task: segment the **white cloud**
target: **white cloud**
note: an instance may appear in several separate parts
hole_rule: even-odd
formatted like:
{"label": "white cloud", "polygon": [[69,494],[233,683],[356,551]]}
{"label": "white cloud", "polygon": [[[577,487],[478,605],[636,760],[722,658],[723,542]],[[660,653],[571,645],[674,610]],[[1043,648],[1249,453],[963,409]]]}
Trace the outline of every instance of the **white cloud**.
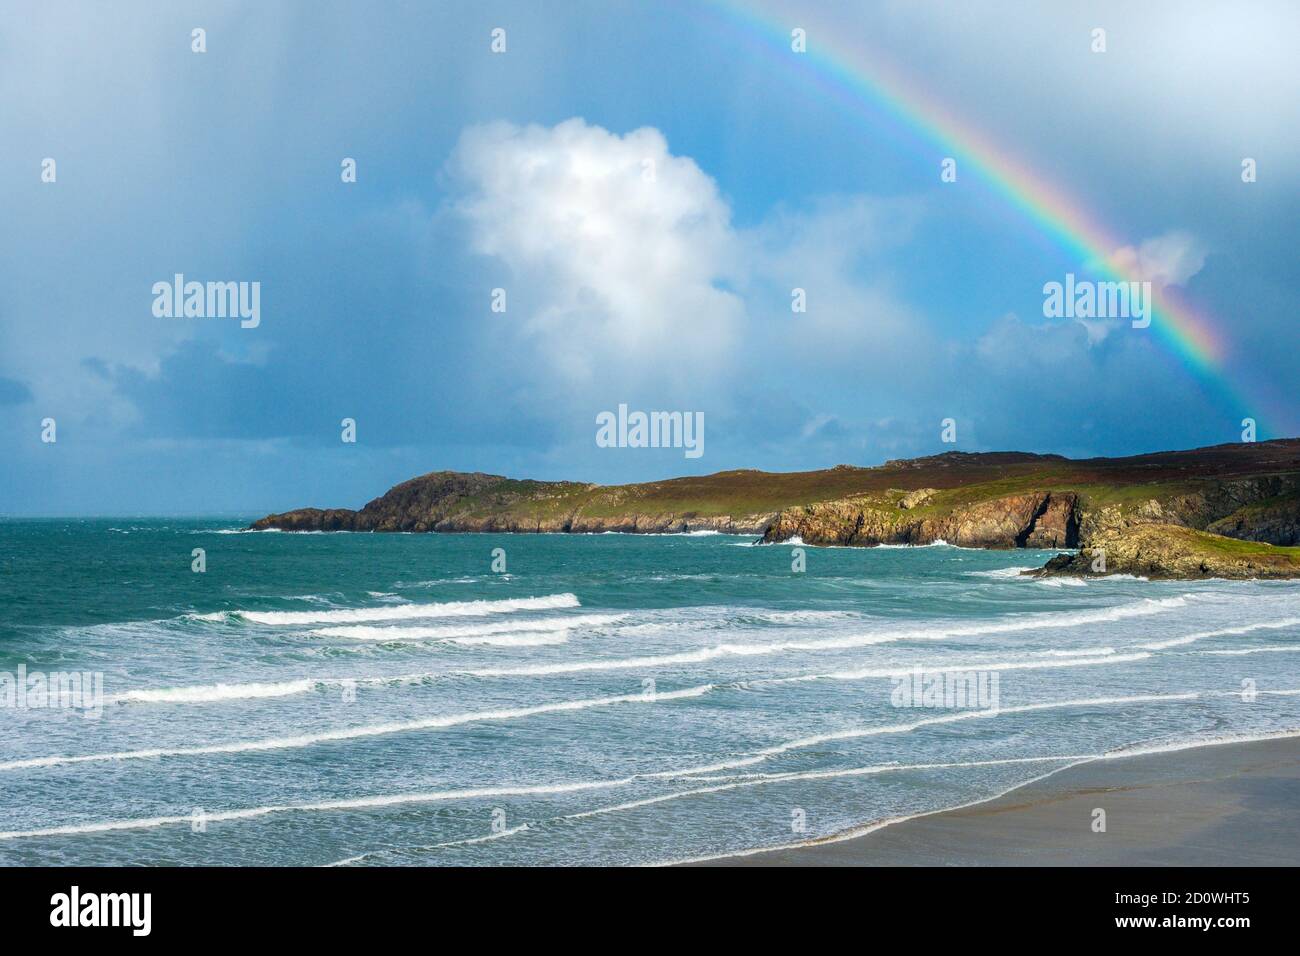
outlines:
{"label": "white cloud", "polygon": [[[1144,240],[1136,246],[1128,245],[1115,250],[1106,260],[1106,264],[1118,270],[1122,275],[1140,281],[1150,281],[1157,290],[1170,286],[1182,286],[1203,268],[1206,258],[1206,249],[1198,239],[1186,231],[1172,230]],[[1076,318],[1072,320],[1087,329],[1089,344],[1100,343],[1112,332],[1127,325],[1127,321],[1110,318]],[[1103,264],[1096,259],[1088,263],[1089,269],[1097,269]]]}
{"label": "white cloud", "polygon": [[[469,228],[469,248],[506,266],[492,285],[507,288],[507,324],[540,359],[528,371],[543,399],[591,404],[646,389],[663,398],[687,395],[724,415],[731,402],[729,385],[747,370],[772,364],[817,375],[826,369],[922,352],[933,346],[925,322],[903,303],[880,272],[873,275],[872,260],[908,240],[918,218],[918,202],[854,196],[829,197],[800,208],[780,208],[752,228],[737,229],[714,181],[688,157],[674,156],[660,131],[644,127],[621,136],[576,118],[552,127],[495,123],[465,130],[448,165],[458,197],[451,206]],[[807,312],[791,312],[791,292],[797,287],[806,290]],[[890,361],[886,377],[904,364]]]}
{"label": "white cloud", "polygon": [[[919,216],[920,202],[850,195],[821,198],[802,209],[782,208],[744,235],[745,294],[752,310],[764,314],[779,339],[773,350],[785,361],[800,360],[814,373],[870,360],[877,375],[890,376],[909,356],[935,348],[926,321],[895,291],[891,265],[879,269],[882,255],[895,252],[912,238]],[[791,313],[791,292],[798,287],[806,292],[806,312]],[[881,369],[892,357],[901,363]]]}
{"label": "white cloud", "polygon": [[469,224],[473,250],[503,260],[514,278],[500,283],[507,291],[508,313],[524,314],[527,331],[571,386],[608,377],[625,383],[628,376],[681,377],[711,370],[731,352],[740,333],[744,307],[739,297],[721,286],[735,265],[736,237],[730,223],[730,211],[713,182],[691,159],[671,155],[662,133],[646,127],[621,136],[573,118],[552,128],[497,123],[469,128],[462,136],[449,166],[464,192],[456,207]]}
{"label": "white cloud", "polygon": [[1137,247],[1125,246],[1114,253],[1111,260],[1126,273],[1136,275],[1139,279],[1151,281],[1160,287],[1171,285],[1182,286],[1203,268],[1206,256],[1205,248],[1195,237],[1185,231],[1170,231],[1159,236],[1143,240]]}

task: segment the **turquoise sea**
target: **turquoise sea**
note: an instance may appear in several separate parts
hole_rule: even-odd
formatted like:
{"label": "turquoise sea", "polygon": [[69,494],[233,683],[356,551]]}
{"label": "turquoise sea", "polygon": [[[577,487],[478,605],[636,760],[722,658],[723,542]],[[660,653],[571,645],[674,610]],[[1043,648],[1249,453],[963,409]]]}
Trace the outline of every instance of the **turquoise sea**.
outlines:
{"label": "turquoise sea", "polygon": [[[1300,730],[1300,583],[1029,580],[1017,574],[1051,554],[949,548],[803,549],[806,571],[794,571],[795,545],[765,546],[734,536],[305,534],[239,532],[246,520],[110,519],[0,520],[0,864],[376,865],[650,864],[818,839],[869,823],[977,801],[1081,759],[1133,748],[1161,748]],[[41,699],[41,681],[65,687],[63,700]],[[980,691],[972,700],[943,699],[962,686]],[[193,572],[194,548],[205,551],[206,571]],[[505,570],[493,571],[494,549],[504,550]],[[87,675],[77,698],[71,675]]]}

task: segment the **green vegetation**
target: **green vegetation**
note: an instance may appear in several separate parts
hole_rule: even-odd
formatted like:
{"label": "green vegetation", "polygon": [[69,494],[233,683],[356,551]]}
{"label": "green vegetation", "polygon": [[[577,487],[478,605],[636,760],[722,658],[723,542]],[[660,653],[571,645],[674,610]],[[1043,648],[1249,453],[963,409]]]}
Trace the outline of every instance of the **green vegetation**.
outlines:
{"label": "green vegetation", "polygon": [[1180,528],[1182,542],[1189,552],[1206,551],[1234,557],[1256,557],[1286,561],[1300,565],[1300,546],[1281,546],[1255,541],[1232,538],[1196,530]]}

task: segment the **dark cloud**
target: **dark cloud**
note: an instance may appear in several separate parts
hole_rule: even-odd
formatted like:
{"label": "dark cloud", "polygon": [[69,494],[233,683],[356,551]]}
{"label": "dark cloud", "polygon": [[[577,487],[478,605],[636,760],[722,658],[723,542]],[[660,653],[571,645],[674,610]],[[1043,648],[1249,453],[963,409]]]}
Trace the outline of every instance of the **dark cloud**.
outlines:
{"label": "dark cloud", "polygon": [[29,387],[17,380],[0,376],[0,405],[18,405],[32,400],[33,396]]}

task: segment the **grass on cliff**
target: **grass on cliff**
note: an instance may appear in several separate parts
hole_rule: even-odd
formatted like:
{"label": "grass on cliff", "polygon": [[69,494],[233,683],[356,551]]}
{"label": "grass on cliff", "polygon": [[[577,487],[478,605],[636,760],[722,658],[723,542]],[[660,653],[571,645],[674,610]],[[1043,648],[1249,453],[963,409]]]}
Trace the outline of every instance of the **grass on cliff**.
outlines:
{"label": "grass on cliff", "polygon": [[1180,557],[1216,563],[1225,562],[1243,562],[1255,567],[1268,567],[1289,572],[1300,572],[1300,546],[1276,546],[1261,542],[1232,538],[1184,527],[1171,525],[1140,525],[1130,529],[1128,533],[1143,539],[1159,540],[1175,549]]}
{"label": "grass on cliff", "polygon": [[845,468],[803,473],[768,473],[746,470],[632,485],[608,486],[589,490],[565,501],[568,507],[580,502],[582,514],[593,517],[616,517],[632,513],[686,513],[740,516],[775,512],[787,507],[840,498],[859,493],[869,484],[867,469]]}
{"label": "grass on cliff", "polygon": [[1227,537],[1191,529],[1184,529],[1188,532],[1185,539],[1193,549],[1212,551],[1235,557],[1274,557],[1286,559],[1300,565],[1300,546],[1277,546],[1262,542]]}
{"label": "grass on cliff", "polygon": [[[856,496],[878,497],[880,510],[895,510],[897,496],[888,492],[933,487],[938,493],[924,504],[910,510],[915,517],[937,515],[1003,496],[1045,490],[1078,492],[1100,503],[1136,503],[1194,489],[1188,482],[1130,485],[1080,482],[1067,465],[1056,466],[1026,463],[1009,466],[899,469],[843,467],[815,472],[775,473],[747,470],[632,485],[610,486],[589,490],[555,503],[554,514],[580,504],[583,514],[595,517],[614,517],[631,513],[686,513],[741,516],[774,512],[787,508]],[[526,513],[537,513],[530,504]]]}
{"label": "grass on cliff", "polygon": [[913,518],[939,516],[995,498],[1040,491],[1075,492],[1095,508],[1113,504],[1126,508],[1197,491],[1197,482],[1188,480],[1125,483],[1090,480],[1065,464],[1035,462],[1000,467],[891,469],[843,467],[812,472],[778,473],[744,470],[630,485],[592,486],[579,483],[508,480],[479,495],[461,499],[454,511],[466,515],[508,514],[535,520],[559,520],[576,510],[589,517],[608,518],[634,514],[680,514],[745,516],[772,513],[786,508],[864,495],[864,505],[886,512],[896,512],[898,492],[933,486],[938,492],[926,502],[905,512]]}

